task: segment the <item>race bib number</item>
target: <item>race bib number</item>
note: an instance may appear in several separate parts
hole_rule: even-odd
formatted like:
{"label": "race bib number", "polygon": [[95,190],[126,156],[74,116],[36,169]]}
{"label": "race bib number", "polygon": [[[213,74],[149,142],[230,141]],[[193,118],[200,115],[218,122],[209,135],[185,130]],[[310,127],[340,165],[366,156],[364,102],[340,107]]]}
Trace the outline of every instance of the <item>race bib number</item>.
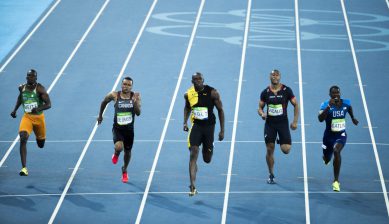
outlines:
{"label": "race bib number", "polygon": [[33,108],[37,108],[38,107],[38,103],[36,102],[26,102],[24,105],[24,111],[27,113],[31,113]]}
{"label": "race bib number", "polygon": [[203,120],[204,120],[208,119],[208,109],[205,107],[195,107],[194,109],[193,107],[193,111],[194,119]]}
{"label": "race bib number", "polygon": [[132,123],[132,113],[130,112],[120,112],[122,113],[117,113],[117,123],[120,125],[126,125]]}
{"label": "race bib number", "polygon": [[332,119],[331,126],[331,131],[335,132],[339,132],[345,130],[346,126],[346,122],[345,119]]}
{"label": "race bib number", "polygon": [[274,105],[273,104],[269,104],[268,107],[268,115],[271,116],[279,116],[283,114],[283,109],[282,104],[278,104]]}

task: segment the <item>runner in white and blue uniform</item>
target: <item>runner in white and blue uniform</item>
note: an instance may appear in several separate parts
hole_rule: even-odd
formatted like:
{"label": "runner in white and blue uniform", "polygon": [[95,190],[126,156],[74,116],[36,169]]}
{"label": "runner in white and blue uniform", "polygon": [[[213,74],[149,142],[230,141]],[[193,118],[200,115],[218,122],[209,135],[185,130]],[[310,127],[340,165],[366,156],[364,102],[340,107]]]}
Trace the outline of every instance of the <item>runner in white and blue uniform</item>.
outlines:
{"label": "runner in white and blue uniform", "polygon": [[333,164],[334,168],[334,181],[332,185],[334,191],[340,191],[339,176],[341,164],[341,151],[345,145],[347,140],[346,125],[346,114],[349,113],[351,118],[354,125],[358,125],[358,120],[354,118],[354,116],[350,101],[351,100],[340,98],[340,90],[338,86],[332,86],[330,89],[330,99],[322,103],[320,109],[318,117],[320,122],[326,121],[326,128],[324,132],[322,148],[323,148],[323,159],[326,166],[331,160],[333,154],[334,158]]}

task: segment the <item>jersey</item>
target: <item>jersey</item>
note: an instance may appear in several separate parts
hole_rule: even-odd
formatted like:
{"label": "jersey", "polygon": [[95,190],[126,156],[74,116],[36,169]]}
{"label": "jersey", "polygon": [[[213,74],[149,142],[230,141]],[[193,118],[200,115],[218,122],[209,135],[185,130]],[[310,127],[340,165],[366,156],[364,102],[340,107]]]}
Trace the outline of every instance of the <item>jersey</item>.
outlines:
{"label": "jersey", "polygon": [[[32,113],[32,109],[41,106],[43,103],[42,99],[41,99],[37,93],[37,86],[40,84],[38,83],[37,83],[35,88],[33,91],[27,90],[26,85],[26,84],[23,86],[21,95],[22,99],[21,100],[24,110],[24,112],[30,114]],[[42,114],[43,112],[41,111],[39,112],[35,113],[37,114]]]}
{"label": "jersey", "polygon": [[[114,118],[114,122],[113,126],[116,128],[120,129],[133,130],[134,128],[135,111],[134,110],[134,103],[132,99],[121,99],[121,92],[120,90],[117,94],[117,99],[114,105],[115,111]],[[134,93],[132,91],[131,93],[131,98],[133,98],[132,97]]]}
{"label": "jersey", "polygon": [[[346,99],[341,99],[342,103],[343,104],[339,107],[335,106],[330,106],[332,107],[328,110],[327,115],[325,122],[326,122],[326,127],[325,132],[329,134],[340,134],[345,132],[346,130],[346,122],[345,118],[348,111],[351,106],[350,100]],[[329,99],[321,104],[320,111],[324,111],[324,110],[329,104]]]}
{"label": "jersey", "polygon": [[213,111],[215,105],[212,99],[211,93],[214,88],[207,85],[204,85],[204,89],[198,92],[195,90],[194,86],[193,86],[187,90],[187,94],[188,100],[190,104],[191,110],[191,119],[192,123],[196,124],[205,125],[212,125],[216,123],[215,115]]}
{"label": "jersey", "polygon": [[287,110],[288,102],[295,97],[291,88],[287,86],[282,84],[280,89],[276,94],[271,91],[271,87],[270,86],[263,90],[260,96],[260,100],[266,104],[267,108],[267,117],[266,122],[280,122],[287,121],[288,119],[287,114]]}

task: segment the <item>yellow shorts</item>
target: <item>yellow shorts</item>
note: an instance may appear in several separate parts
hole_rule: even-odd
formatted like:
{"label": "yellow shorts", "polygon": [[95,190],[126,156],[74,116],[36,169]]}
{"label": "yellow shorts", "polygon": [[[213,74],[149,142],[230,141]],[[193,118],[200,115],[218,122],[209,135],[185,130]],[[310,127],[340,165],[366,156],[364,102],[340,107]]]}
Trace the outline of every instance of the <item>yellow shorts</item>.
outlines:
{"label": "yellow shorts", "polygon": [[42,140],[46,139],[45,117],[43,113],[38,115],[25,113],[22,118],[20,123],[19,132],[25,131],[30,135],[33,130],[34,132],[37,140]]}

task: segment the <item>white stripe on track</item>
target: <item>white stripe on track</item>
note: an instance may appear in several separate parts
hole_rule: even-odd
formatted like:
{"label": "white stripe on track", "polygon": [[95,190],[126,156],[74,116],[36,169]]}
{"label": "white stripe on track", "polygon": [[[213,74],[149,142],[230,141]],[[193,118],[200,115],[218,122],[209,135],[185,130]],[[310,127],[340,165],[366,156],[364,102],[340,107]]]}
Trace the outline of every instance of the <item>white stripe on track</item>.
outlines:
{"label": "white stripe on track", "polygon": [[250,25],[251,7],[251,0],[248,0],[244,34],[243,40],[241,60],[239,78],[237,93],[236,98],[235,110],[233,126],[231,143],[230,148],[230,153],[228,167],[226,185],[225,191],[223,208],[221,224],[226,224],[228,206],[230,187],[232,169],[234,154],[235,143],[237,126],[238,124],[239,109],[240,105],[240,100],[242,84],[244,72],[245,61],[247,46],[249,29]]}
{"label": "white stripe on track", "polygon": [[181,69],[179,75],[176,86],[166,119],[159,143],[150,173],[145,190],[145,192],[143,195],[140,207],[137,216],[135,224],[139,224],[140,223],[145,205],[149,192],[151,184],[158,161],[162,146],[173,110],[174,106],[181,83],[186,66],[194,39],[196,32],[204,6],[205,0],[201,0],[201,2],[193,28],[192,32],[186,52]]}
{"label": "white stripe on track", "polygon": [[300,108],[301,130],[302,152],[303,165],[304,181],[304,188],[305,208],[306,220],[306,224],[310,224],[310,210],[309,197],[308,178],[307,163],[306,154],[305,131],[305,118],[304,111],[303,88],[302,68],[301,57],[301,49],[300,45],[301,41],[300,36],[299,9],[298,0],[295,0],[295,16],[296,38],[298,68],[299,80]]}
{"label": "white stripe on track", "polygon": [[[90,136],[86,145],[84,148],[82,153],[71,175],[57,204],[52,214],[48,223],[52,224],[57,214],[66,194],[74,177],[85,154],[86,150],[90,143],[90,141],[94,134],[96,130],[96,123],[95,127],[92,132],[91,136]],[[79,42],[77,46],[71,54],[71,55],[66,62],[62,69],[60,70],[59,75],[62,74],[65,69],[83,42],[103,12],[110,1],[111,0],[106,0],[97,14]],[[50,91],[58,80],[59,76],[58,75],[50,87],[48,91]]]}
{"label": "white stripe on track", "polygon": [[386,0],[386,3],[389,10],[389,0]]}
{"label": "white stripe on track", "polygon": [[385,201],[388,215],[389,217],[389,206],[388,193],[386,188],[385,181],[382,170],[377,148],[373,131],[370,117],[366,99],[365,96],[363,85],[360,73],[358,62],[356,55],[352,37],[351,31],[348,20],[347,13],[344,2],[344,0],[341,0],[342,9],[347,30],[349,42],[351,49],[353,59],[357,76],[362,99],[368,125],[374,153],[376,161],[378,171],[381,183],[381,185],[383,192],[382,191]]}
{"label": "white stripe on track", "polygon": [[0,73],[3,72],[4,68],[9,64],[21,49],[27,42],[36,31],[47,18],[54,10],[61,1],[62,0],[58,0],[50,9],[45,15],[38,23],[28,35],[17,48],[12,54],[5,62],[1,67],[0,69]]}

